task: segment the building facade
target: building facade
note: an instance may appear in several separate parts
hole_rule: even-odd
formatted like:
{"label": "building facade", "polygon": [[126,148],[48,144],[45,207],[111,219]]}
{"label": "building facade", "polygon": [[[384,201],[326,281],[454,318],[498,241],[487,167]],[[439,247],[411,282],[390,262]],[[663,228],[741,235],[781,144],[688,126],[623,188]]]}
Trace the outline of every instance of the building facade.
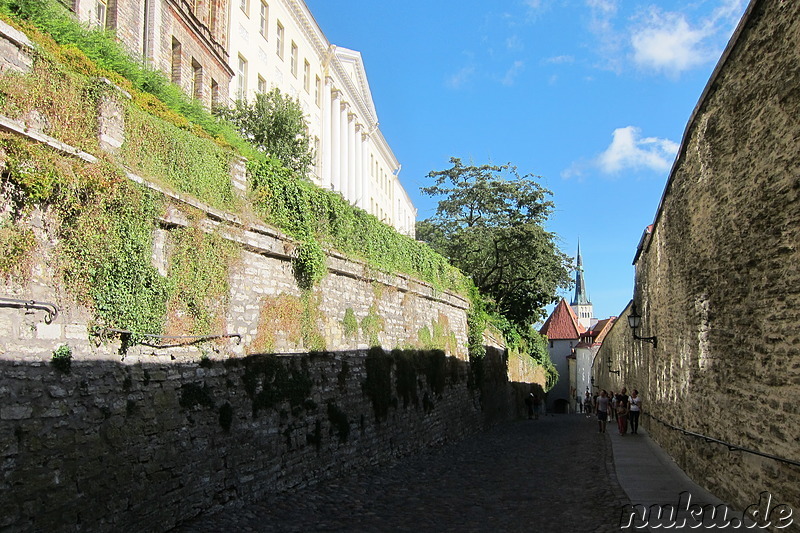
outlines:
{"label": "building facade", "polygon": [[406,235],[414,236],[416,211],[398,177],[401,166],[379,129],[378,118],[360,52],[330,44],[305,4],[300,0],[234,0],[229,7],[229,55],[235,73],[228,93],[231,100],[251,98],[258,92],[264,93],[274,88],[298,100],[305,113],[317,157],[310,177],[318,186],[338,192],[353,205],[363,209]]}
{"label": "building facade", "polygon": [[232,101],[277,88],[284,94],[298,100],[305,113],[316,159],[310,177],[318,186],[338,192],[350,203],[372,214],[401,233],[414,237],[416,210],[398,178],[401,166],[379,129],[378,119],[360,52],[331,45],[302,0],[72,0],[70,4],[81,21],[114,30],[120,40],[133,54],[168,74],[173,82],[206,106],[230,105]]}
{"label": "building facade", "polygon": [[209,106],[226,102],[233,73],[227,51],[227,26],[228,0],[103,0],[72,0],[71,7],[81,21],[115,31],[118,38],[134,57],[140,58],[157,69],[167,73],[173,83],[181,87],[187,94]]}
{"label": "building facade", "polygon": [[[547,409],[552,412],[561,413],[568,412],[575,402],[575,391],[570,388],[570,360],[576,358],[576,348],[585,329],[579,322],[575,313],[563,297],[540,330],[540,334],[545,335],[548,340],[548,349],[550,357],[558,372],[559,378],[557,382],[547,394]],[[571,365],[574,369],[575,362]]]}

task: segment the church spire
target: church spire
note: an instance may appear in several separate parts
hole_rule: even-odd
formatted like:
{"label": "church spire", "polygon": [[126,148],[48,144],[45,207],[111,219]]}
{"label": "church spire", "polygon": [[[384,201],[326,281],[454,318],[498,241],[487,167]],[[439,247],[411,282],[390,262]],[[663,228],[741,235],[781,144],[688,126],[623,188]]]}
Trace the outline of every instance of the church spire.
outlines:
{"label": "church spire", "polygon": [[585,284],[583,270],[583,263],[580,248],[580,244],[578,240],[577,263],[575,283],[575,294],[572,302],[571,303],[572,306],[583,305],[591,305],[586,289]]}

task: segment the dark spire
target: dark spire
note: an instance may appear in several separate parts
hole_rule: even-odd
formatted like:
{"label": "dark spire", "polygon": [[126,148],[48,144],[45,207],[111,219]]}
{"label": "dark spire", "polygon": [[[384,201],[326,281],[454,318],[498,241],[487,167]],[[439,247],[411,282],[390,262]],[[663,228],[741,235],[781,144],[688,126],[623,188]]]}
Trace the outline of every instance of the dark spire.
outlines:
{"label": "dark spire", "polygon": [[580,244],[578,240],[577,263],[575,285],[575,295],[571,305],[589,305],[591,304],[586,291],[583,270],[583,263],[580,248]]}

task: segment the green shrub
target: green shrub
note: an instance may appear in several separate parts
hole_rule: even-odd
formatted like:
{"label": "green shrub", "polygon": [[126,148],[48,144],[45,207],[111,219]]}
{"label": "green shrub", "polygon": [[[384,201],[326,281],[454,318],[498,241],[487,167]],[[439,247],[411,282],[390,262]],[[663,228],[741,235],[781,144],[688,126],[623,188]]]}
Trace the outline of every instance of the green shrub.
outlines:
{"label": "green shrub", "polygon": [[62,372],[68,375],[71,371],[72,357],[72,349],[67,345],[62,345],[52,353],[51,363],[53,367]]}

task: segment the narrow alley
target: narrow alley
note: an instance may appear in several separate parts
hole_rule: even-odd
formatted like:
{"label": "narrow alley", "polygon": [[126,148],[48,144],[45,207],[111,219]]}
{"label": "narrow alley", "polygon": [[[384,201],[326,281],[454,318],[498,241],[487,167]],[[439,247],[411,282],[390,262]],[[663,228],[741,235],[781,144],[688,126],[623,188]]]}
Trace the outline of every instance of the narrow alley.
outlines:
{"label": "narrow alley", "polygon": [[619,531],[621,509],[629,500],[616,481],[609,434],[598,434],[596,419],[578,415],[556,415],[501,425],[485,433],[405,459],[390,467],[367,469],[348,478],[325,482],[239,509],[204,517],[175,530],[179,532],[245,531],[274,532],[346,531],[434,531],[438,532],[525,531],[565,531],[602,532]]}

